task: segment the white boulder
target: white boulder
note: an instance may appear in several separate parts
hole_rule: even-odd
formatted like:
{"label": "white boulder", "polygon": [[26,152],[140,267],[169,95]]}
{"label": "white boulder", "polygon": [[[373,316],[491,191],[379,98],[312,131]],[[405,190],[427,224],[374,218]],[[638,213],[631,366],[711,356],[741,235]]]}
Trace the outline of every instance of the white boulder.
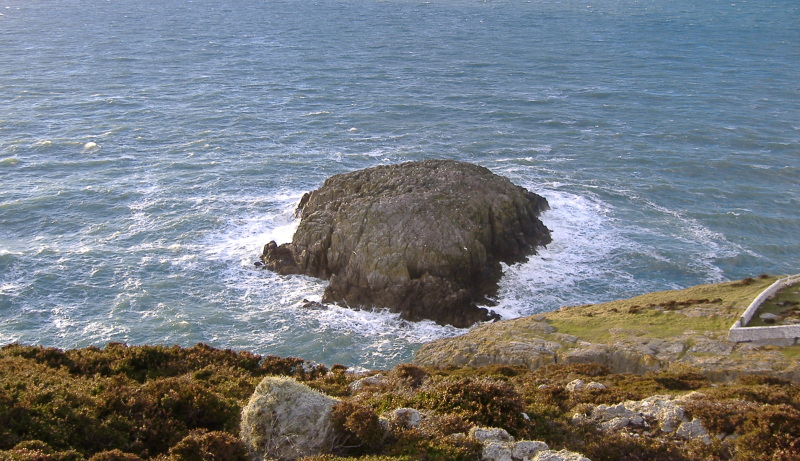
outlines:
{"label": "white boulder", "polygon": [[271,459],[288,460],[329,452],[334,447],[337,436],[331,420],[331,410],[339,401],[316,391],[290,378],[282,377],[266,377],[261,382],[242,411],[241,436],[253,460]]}

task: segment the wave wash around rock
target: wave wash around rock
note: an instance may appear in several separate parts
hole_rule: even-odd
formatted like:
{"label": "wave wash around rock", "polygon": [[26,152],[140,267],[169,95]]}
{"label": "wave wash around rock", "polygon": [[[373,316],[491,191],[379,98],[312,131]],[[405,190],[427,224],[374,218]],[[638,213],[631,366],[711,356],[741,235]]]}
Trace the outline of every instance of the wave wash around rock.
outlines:
{"label": "wave wash around rock", "polygon": [[480,166],[450,160],[429,160],[377,167],[329,177],[320,188],[305,195],[298,206],[301,221],[291,243],[278,246],[274,241],[267,244],[260,258],[265,267],[283,275],[302,274],[330,280],[323,297],[323,302],[337,302],[355,308],[386,308],[413,322],[430,318],[438,323],[463,327],[499,317],[478,304],[488,305],[502,274],[500,262],[509,264],[524,261],[536,248],[551,241],[550,232],[537,217],[550,207],[545,199]]}

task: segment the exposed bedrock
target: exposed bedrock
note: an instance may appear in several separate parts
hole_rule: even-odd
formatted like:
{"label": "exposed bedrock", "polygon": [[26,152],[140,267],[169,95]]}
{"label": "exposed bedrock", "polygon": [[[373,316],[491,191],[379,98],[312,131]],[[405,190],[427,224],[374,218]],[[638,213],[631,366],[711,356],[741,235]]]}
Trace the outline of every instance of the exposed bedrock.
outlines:
{"label": "exposed bedrock", "polygon": [[496,292],[501,273],[501,261],[508,264],[524,261],[536,248],[551,242],[550,233],[537,216],[549,207],[546,199],[512,183],[507,179],[477,165],[447,160],[429,160],[377,167],[329,177],[320,188],[305,195],[298,208],[301,220],[291,243],[280,245],[270,242],[265,246],[261,259],[265,267],[281,274],[302,274],[330,280],[322,299],[356,308],[387,308],[408,320],[432,319],[438,323],[463,327],[498,317],[483,307]]}

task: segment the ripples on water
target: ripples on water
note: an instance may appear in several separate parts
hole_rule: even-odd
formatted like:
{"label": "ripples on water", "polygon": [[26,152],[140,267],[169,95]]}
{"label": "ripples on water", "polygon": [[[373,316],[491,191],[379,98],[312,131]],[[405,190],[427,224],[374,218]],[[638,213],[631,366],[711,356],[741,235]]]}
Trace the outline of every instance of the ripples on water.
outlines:
{"label": "ripples on water", "polygon": [[504,316],[517,316],[659,290],[756,275],[797,272],[800,141],[800,15],[793,1],[732,2],[506,1],[199,1],[161,5],[126,0],[113,2],[65,0],[46,5],[14,0],[0,4],[0,260],[0,343],[16,341],[72,348],[115,341],[190,345],[197,342],[349,365],[384,368],[409,359],[420,342],[463,332],[427,323],[409,325],[391,314],[351,311],[333,306],[327,311],[300,310],[303,298],[319,300],[325,283],[303,277],[280,277],[251,267],[264,242],[291,238],[293,209],[301,194],[319,186],[326,176],[379,164],[431,158],[452,158],[481,164],[548,198],[553,209],[542,216],[555,241],[525,264],[507,268],[498,301]]}

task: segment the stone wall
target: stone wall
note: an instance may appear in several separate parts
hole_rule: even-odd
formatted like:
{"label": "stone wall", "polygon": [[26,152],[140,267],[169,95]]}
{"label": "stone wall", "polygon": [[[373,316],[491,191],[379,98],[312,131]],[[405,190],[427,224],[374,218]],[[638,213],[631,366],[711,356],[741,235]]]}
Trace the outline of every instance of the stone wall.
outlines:
{"label": "stone wall", "polygon": [[756,297],[742,315],[730,329],[729,332],[728,340],[732,342],[774,342],[781,345],[792,344],[797,343],[800,338],[800,325],[788,325],[757,327],[746,327],[761,305],[768,299],[781,289],[785,287],[800,283],[800,273],[780,279],[771,285]]}

